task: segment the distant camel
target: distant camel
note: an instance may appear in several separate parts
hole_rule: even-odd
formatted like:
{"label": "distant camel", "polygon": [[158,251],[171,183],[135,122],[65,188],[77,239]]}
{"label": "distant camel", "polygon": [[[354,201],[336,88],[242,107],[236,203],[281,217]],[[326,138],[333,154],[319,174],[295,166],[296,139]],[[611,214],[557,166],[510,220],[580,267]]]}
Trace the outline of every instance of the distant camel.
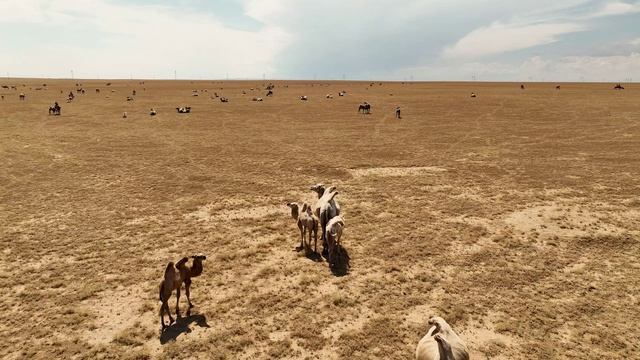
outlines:
{"label": "distant camel", "polygon": [[616,90],[622,90],[625,88],[619,83],[615,85],[614,88]]}
{"label": "distant camel", "polygon": [[399,106],[397,108],[396,106],[395,112],[395,116],[397,119],[401,119],[401,110]]}
{"label": "distant camel", "polygon": [[95,90],[96,94],[99,94],[100,93],[100,89],[96,88]]}
{"label": "distant camel", "polygon": [[25,100],[25,95],[24,93],[20,93],[19,96],[19,100]]}
{"label": "distant camel", "polygon": [[560,88],[560,85],[558,85],[554,88],[556,88],[556,90],[560,90],[561,86]]}
{"label": "distant camel", "polygon": [[300,95],[300,100],[305,101],[309,100],[307,99],[309,98],[305,95],[301,96]]}
{"label": "distant camel", "polygon": [[155,109],[153,108],[150,109],[150,114],[151,116],[155,116],[157,113]]}
{"label": "distant camel", "polygon": [[526,87],[522,84],[521,83],[520,87],[523,91],[525,88]]}
{"label": "distant camel", "polygon": [[229,99],[225,97],[220,97],[220,101],[224,103],[230,102],[229,101]]}
{"label": "distant camel", "polygon": [[49,115],[61,115],[61,108],[57,102],[55,102],[54,106],[50,107],[49,108]]}
{"label": "distant camel", "polygon": [[324,96],[328,99],[333,99],[333,95],[331,94],[326,94],[326,96]]}
{"label": "distant camel", "polygon": [[347,91],[342,91],[337,94],[341,97],[345,96],[346,92]]}
{"label": "distant camel", "polygon": [[252,101],[255,101],[260,102],[264,100],[260,97],[254,97],[253,96]]}
{"label": "distant camel", "polygon": [[126,101],[132,101],[135,99],[133,97],[127,96],[126,99]]}
{"label": "distant camel", "polygon": [[362,112],[364,114],[370,114],[371,110],[371,106],[369,103],[365,102],[364,103],[359,105],[358,112]]}
{"label": "distant camel", "polygon": [[177,107],[176,109],[178,113],[190,113],[191,107]]}
{"label": "distant camel", "polygon": [[274,92],[273,94],[273,91],[270,89],[269,88],[266,94],[266,96],[273,96]]}
{"label": "distant camel", "polygon": [[472,91],[471,96],[472,98],[476,98],[478,96],[473,92]]}

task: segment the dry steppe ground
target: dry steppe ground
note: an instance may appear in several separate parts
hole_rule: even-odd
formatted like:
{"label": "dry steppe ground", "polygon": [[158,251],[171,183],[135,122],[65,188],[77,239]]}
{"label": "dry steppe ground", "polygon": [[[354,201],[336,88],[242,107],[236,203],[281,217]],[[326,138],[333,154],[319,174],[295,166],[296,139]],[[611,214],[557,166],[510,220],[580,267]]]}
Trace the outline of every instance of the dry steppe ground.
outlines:
{"label": "dry steppe ground", "polygon": [[[523,92],[518,84],[319,82],[275,81],[275,97],[265,97],[264,81],[116,81],[28,80],[4,79],[0,82],[18,89],[0,88],[0,199],[0,278],[1,284],[0,358],[94,358],[230,358],[411,359],[433,313],[445,317],[467,343],[473,359],[640,359],[640,123],[640,85],[614,92],[612,84],[563,84],[559,92],[553,84],[528,84]],[[351,263],[347,274],[293,250],[300,239],[285,202],[314,199],[308,186],[320,182],[337,186],[346,224],[343,241]],[[158,286],[167,262],[198,253],[206,254],[205,271],[192,285],[193,313],[160,336]],[[63,100],[77,81],[88,91],[69,104]],[[62,116],[47,116],[47,109],[56,99],[62,105]],[[364,100],[372,104],[372,115],[357,114],[357,105]],[[192,114],[176,114],[176,106],[192,106]],[[231,98],[228,104],[210,98],[213,92]],[[402,120],[393,119],[396,104],[402,107]],[[156,117],[147,115],[152,106],[159,111]],[[135,102],[124,101],[136,89]],[[251,102],[252,96],[263,96],[264,102]]]}

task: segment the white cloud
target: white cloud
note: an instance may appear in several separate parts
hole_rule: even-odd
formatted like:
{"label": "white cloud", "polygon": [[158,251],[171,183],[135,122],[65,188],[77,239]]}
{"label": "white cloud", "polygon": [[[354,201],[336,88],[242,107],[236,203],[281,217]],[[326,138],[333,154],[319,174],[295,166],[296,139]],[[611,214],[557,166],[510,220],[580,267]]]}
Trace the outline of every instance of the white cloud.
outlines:
{"label": "white cloud", "polygon": [[597,10],[587,15],[586,18],[592,18],[608,16],[616,16],[636,13],[640,12],[640,4],[635,3],[615,2],[610,2],[605,4]]}
{"label": "white cloud", "polygon": [[128,77],[130,73],[141,77],[170,76],[175,68],[181,77],[223,77],[227,74],[233,77],[259,77],[274,70],[274,58],[289,42],[290,36],[276,26],[265,26],[255,32],[239,30],[228,27],[212,16],[166,6],[147,6],[115,3],[107,0],[89,0],[73,2],[58,0],[51,1],[35,0],[7,0],[0,3],[0,23],[22,23],[39,25],[58,32],[87,32],[95,35],[99,45],[75,44],[62,38],[57,43],[41,44],[34,41],[33,46],[24,46],[17,50],[8,48],[0,40],[0,53],[12,55],[0,57],[0,67],[18,75],[32,75],[65,76],[74,68],[77,77]]}
{"label": "white cloud", "polygon": [[581,31],[587,29],[583,25],[572,23],[515,24],[504,24],[495,22],[487,27],[482,27],[472,31],[457,42],[452,46],[445,48],[443,55],[446,58],[460,59],[481,57],[529,48],[540,45],[549,44],[558,41],[560,35]]}

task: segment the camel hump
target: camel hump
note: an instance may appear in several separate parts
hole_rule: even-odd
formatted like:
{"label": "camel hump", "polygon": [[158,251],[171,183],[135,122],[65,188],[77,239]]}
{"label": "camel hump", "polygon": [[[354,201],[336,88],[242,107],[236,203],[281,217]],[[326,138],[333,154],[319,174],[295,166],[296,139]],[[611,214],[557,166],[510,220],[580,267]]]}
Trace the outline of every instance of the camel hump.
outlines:
{"label": "camel hump", "polygon": [[187,261],[188,263],[188,257],[184,257],[174,266],[179,269],[184,266]]}

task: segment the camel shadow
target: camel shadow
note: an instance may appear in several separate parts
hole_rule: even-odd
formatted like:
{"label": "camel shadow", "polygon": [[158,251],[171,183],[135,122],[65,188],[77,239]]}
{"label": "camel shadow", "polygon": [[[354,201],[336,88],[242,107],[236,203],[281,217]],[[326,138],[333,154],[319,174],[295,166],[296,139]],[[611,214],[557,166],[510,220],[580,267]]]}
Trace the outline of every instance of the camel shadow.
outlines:
{"label": "camel shadow", "polygon": [[188,326],[194,323],[200,327],[208,328],[210,327],[207,323],[205,315],[192,315],[187,317],[183,317],[176,320],[177,321],[164,330],[161,334],[160,339],[160,343],[163,345],[171,341],[175,341],[178,336],[184,333],[189,333],[193,330]]}
{"label": "camel shadow", "polygon": [[350,267],[350,258],[348,253],[346,249],[342,245],[338,245],[335,256],[334,263],[330,265],[330,269],[333,275],[339,277],[347,275],[349,271]]}
{"label": "camel shadow", "polygon": [[305,257],[315,262],[321,262],[323,261],[322,256],[319,252],[315,252],[313,249],[309,248],[308,248],[306,249],[305,250]]}

